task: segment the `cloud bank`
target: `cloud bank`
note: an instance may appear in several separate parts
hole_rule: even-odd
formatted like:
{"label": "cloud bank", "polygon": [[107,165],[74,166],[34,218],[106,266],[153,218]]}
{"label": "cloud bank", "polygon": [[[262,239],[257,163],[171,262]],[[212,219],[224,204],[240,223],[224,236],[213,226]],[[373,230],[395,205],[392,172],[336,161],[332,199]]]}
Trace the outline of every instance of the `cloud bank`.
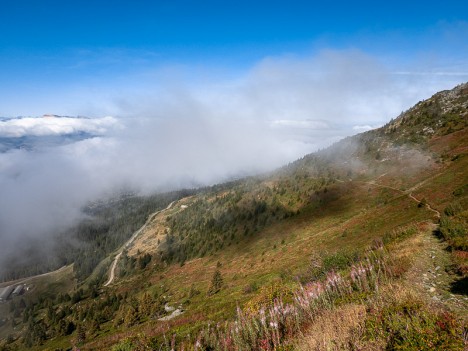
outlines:
{"label": "cloud bank", "polygon": [[63,135],[81,133],[101,134],[105,133],[111,128],[115,127],[118,123],[116,119],[109,116],[101,118],[96,118],[92,119],[86,118],[82,118],[62,117],[50,115],[45,115],[41,118],[36,118],[28,117],[22,118],[6,119],[0,122],[0,137],[15,138],[26,136],[40,136]]}
{"label": "cloud bank", "polygon": [[71,225],[82,216],[81,209],[87,202],[114,194],[122,189],[132,189],[143,193],[210,184],[245,175],[268,171],[351,134],[381,125],[418,101],[442,89],[450,88],[468,77],[462,76],[394,75],[392,68],[359,51],[325,51],[315,56],[303,57],[286,56],[266,58],[247,70],[228,77],[214,78],[208,69],[200,71],[196,78],[184,68],[169,77],[159,71],[137,76],[140,81],[138,88],[131,84],[89,95],[71,96],[70,109],[78,114],[111,115],[115,117],[89,118],[53,117],[4,119],[0,121],[0,142],[33,136],[39,138],[85,133],[84,137],[65,143],[60,140],[28,149],[12,148],[0,154],[0,234],[2,242],[1,255],[28,237],[44,237],[58,229]]}

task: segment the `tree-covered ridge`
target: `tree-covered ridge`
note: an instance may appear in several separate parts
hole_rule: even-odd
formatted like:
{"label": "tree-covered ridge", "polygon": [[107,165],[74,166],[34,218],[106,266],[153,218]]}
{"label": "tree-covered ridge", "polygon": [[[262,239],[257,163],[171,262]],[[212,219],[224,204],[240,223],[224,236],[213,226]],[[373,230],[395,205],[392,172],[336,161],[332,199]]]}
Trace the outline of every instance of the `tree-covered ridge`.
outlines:
{"label": "tree-covered ridge", "polygon": [[104,202],[85,208],[86,218],[74,226],[54,235],[51,246],[44,247],[34,245],[30,251],[31,255],[16,262],[13,256],[9,268],[1,272],[1,280],[6,281],[43,273],[57,269],[65,265],[73,264],[76,277],[81,281],[91,274],[100,262],[112,252],[122,245],[138,228],[142,226],[150,214],[166,207],[170,202],[192,194],[192,190],[183,190],[179,191],[149,196],[126,196],[110,202]]}
{"label": "tree-covered ridge", "polygon": [[[182,263],[189,259],[209,255],[226,247],[255,237],[257,233],[265,228],[299,213],[302,208],[312,205],[319,206],[324,196],[327,192],[327,186],[335,182],[332,178],[324,176],[316,178],[310,175],[321,174],[310,164],[310,170],[305,168],[289,171],[289,175],[275,176],[264,178],[251,178],[229,190],[218,192],[210,192],[198,197],[186,208],[167,218],[168,232],[165,244],[161,248],[161,253],[163,260]],[[330,171],[322,174],[331,175]]]}

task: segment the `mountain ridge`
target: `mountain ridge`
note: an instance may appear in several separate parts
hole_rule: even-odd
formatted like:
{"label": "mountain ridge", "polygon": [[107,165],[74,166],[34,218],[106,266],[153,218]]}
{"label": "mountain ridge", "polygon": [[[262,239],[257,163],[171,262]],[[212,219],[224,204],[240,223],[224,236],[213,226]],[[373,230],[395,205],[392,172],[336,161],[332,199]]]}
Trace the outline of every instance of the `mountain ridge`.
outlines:
{"label": "mountain ridge", "polygon": [[[287,350],[308,350],[326,346],[332,349],[350,349],[354,346],[374,350],[411,347],[461,349],[467,341],[463,336],[468,324],[463,314],[468,305],[468,293],[464,287],[468,273],[467,251],[468,168],[467,145],[468,84],[463,84],[450,91],[441,92],[419,103],[382,127],[347,138],[326,149],[306,156],[269,174],[203,189],[176,200],[173,206],[155,216],[119,260],[114,282],[103,289],[112,255],[85,281],[76,283],[73,290],[64,285],[55,298],[49,297],[49,308],[31,298],[31,305],[17,311],[20,316],[32,316],[32,320],[44,326],[43,338],[37,341],[23,323],[10,344],[22,347],[29,341],[30,349],[59,348],[75,345],[89,350],[190,349],[202,346],[206,349]],[[367,286],[347,285],[357,267],[362,267]],[[53,316],[66,310],[63,320],[77,327],[69,333],[58,328]],[[185,312],[175,318],[157,320],[168,314],[166,306],[177,306]],[[290,324],[286,309],[294,312],[298,319],[296,327]],[[318,301],[302,295],[301,291],[315,292]],[[262,314],[267,312],[269,324],[262,328]],[[368,261],[381,272],[372,276]],[[335,292],[331,284],[332,278],[340,281]],[[0,335],[6,335],[8,328],[0,327]],[[318,306],[307,310],[301,303]],[[281,331],[273,323],[282,323]],[[215,331],[209,325],[220,325]],[[171,341],[164,335],[175,335]]]}

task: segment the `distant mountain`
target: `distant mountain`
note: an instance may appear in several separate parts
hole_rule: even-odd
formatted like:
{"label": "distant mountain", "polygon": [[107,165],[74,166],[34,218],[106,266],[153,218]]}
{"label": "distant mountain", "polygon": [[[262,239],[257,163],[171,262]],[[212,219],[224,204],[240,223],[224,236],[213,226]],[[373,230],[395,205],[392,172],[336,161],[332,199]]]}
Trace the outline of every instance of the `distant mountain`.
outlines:
{"label": "distant mountain", "polygon": [[62,135],[44,136],[33,136],[11,137],[0,137],[0,152],[5,152],[14,149],[24,149],[30,151],[38,148],[49,147],[55,146],[64,145],[91,138],[96,136],[90,133],[80,132],[76,133]]}

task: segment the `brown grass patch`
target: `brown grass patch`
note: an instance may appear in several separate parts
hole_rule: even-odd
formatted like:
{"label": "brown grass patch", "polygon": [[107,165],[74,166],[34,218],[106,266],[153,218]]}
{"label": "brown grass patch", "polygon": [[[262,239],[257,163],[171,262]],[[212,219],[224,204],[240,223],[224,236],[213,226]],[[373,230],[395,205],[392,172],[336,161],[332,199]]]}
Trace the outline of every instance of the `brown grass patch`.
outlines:
{"label": "brown grass patch", "polygon": [[298,351],[345,350],[350,349],[349,346],[354,345],[360,350],[381,350],[382,348],[378,345],[367,344],[364,348],[358,347],[359,344],[362,344],[361,339],[364,332],[364,324],[367,312],[364,305],[351,304],[332,310],[325,310],[308,328],[294,346]]}

